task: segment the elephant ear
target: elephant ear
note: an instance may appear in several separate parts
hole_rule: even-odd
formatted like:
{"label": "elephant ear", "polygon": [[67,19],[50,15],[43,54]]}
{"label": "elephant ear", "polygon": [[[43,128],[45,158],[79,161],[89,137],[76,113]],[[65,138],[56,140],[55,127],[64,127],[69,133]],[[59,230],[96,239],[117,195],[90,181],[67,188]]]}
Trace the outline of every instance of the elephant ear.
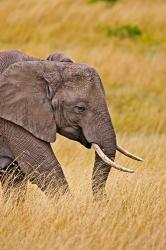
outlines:
{"label": "elephant ear", "polygon": [[[10,121],[24,128],[30,132],[36,137],[48,142],[54,142],[56,138],[56,124],[50,98],[50,93],[51,93],[49,84],[45,78],[44,75],[48,76],[49,74],[47,65],[45,65],[50,63],[45,61],[41,62],[19,62],[12,65],[0,76],[0,117]],[[54,68],[54,74],[52,73],[54,77],[54,82],[59,81],[59,77],[58,69]]]}
{"label": "elephant ear", "polygon": [[74,61],[72,60],[67,56],[63,53],[59,52],[60,53],[56,53],[49,55],[50,56],[46,59],[50,61],[63,62],[68,62],[72,63]]}

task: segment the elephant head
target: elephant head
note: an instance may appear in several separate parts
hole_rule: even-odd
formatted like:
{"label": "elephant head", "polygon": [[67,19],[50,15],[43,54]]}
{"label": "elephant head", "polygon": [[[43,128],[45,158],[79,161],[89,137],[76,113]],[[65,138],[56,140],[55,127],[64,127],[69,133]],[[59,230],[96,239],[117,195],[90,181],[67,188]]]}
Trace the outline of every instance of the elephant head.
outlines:
{"label": "elephant head", "polygon": [[0,79],[0,117],[8,120],[24,128],[30,132],[36,137],[48,142],[54,142],[56,138],[56,132],[68,138],[79,142],[87,148],[93,147],[96,152],[95,161],[92,179],[92,185],[93,193],[103,193],[107,178],[111,167],[128,172],[133,172],[133,171],[122,167],[114,162],[116,151],[117,149],[123,153],[138,160],[142,159],[132,155],[117,145],[115,133],[106,103],[104,89],[100,78],[95,69],[88,65],[84,64],[73,63],[72,60],[64,60],[54,57],[55,61],[49,61],[19,62],[12,65],[3,73]]}

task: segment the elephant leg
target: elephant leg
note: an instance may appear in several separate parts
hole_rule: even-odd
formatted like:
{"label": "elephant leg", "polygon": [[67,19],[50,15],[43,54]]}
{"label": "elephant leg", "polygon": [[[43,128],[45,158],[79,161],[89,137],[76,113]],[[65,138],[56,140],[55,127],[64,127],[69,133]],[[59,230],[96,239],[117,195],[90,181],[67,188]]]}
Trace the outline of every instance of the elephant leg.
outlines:
{"label": "elephant leg", "polygon": [[54,168],[47,171],[41,167],[38,168],[38,170],[31,173],[30,176],[29,180],[30,180],[32,184],[36,184],[49,198],[53,198],[54,197],[58,198],[63,195],[69,192],[69,189],[68,184],[64,176],[62,169],[60,165],[55,165]]}
{"label": "elephant leg", "polygon": [[[65,194],[69,192],[69,187],[63,171],[61,166],[54,154],[50,145],[45,143],[44,142],[43,147],[39,148],[38,146],[38,154],[42,154],[45,158],[45,161],[41,162],[36,168],[33,168],[33,170],[28,176],[28,178],[31,182],[32,183],[37,185],[45,194],[51,198],[54,197],[59,198],[60,196]],[[45,146],[48,149],[45,151],[43,151]],[[35,166],[35,164],[32,164],[32,161],[30,166]],[[31,152],[29,150],[30,156],[32,156]],[[28,162],[32,159],[32,157],[31,158]]]}
{"label": "elephant leg", "polygon": [[44,141],[36,137],[31,133],[21,127],[14,124],[8,121],[5,121],[5,134],[14,153],[14,154],[17,159],[22,172],[25,173],[26,179],[30,180],[34,184],[35,184],[43,191],[52,195],[52,196],[66,193],[69,189],[68,184],[62,169],[51,147],[50,143]]}
{"label": "elephant leg", "polygon": [[25,180],[25,175],[21,170],[19,166],[17,161],[14,161],[14,156],[8,144],[6,137],[2,136],[0,136],[0,179],[2,187],[4,201],[6,201],[11,197],[11,193],[17,195],[17,202],[18,202],[24,199],[26,191],[26,186],[27,184]]}

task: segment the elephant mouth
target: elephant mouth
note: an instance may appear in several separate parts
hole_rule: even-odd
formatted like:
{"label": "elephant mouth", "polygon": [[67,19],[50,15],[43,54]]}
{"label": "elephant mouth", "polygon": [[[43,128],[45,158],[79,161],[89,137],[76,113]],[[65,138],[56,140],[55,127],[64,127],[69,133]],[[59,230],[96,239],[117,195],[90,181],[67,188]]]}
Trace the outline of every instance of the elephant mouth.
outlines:
{"label": "elephant mouth", "polygon": [[87,148],[90,149],[92,144],[88,142],[83,133],[82,128],[81,130],[80,137],[79,138],[79,142]]}
{"label": "elephant mouth", "polygon": [[62,128],[58,128],[58,133],[68,138],[69,139],[80,142],[82,145],[89,149],[91,148],[91,143],[89,143],[84,135],[84,134],[81,127],[66,127]]}

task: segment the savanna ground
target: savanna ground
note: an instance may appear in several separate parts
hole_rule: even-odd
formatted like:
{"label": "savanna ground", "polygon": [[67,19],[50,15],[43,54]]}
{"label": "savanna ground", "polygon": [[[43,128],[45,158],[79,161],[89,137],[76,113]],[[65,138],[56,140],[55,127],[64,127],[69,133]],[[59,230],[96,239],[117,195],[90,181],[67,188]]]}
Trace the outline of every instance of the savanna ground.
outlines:
{"label": "savanna ground", "polygon": [[166,246],[166,173],[165,164],[166,156],[165,152],[166,144],[166,71],[166,21],[165,17],[166,9],[166,0],[121,0],[93,1],[79,0],[75,1],[69,0],[33,0],[25,1],[1,0],[0,5],[0,50],[17,48],[29,54],[45,58],[52,52],[62,51],[78,62],[85,62],[93,65],[101,76],[106,92],[107,101],[110,109],[119,144],[144,158],[144,164],[138,163],[117,154],[117,161],[126,166],[131,166],[136,170],[135,174],[127,174],[112,170],[107,183],[107,191],[110,202],[94,202],[91,193],[91,178],[94,156],[93,150],[87,150],[75,142],[59,137],[53,147],[61,163],[72,190],[73,197],[64,197],[58,202],[48,199],[36,186],[29,184],[27,196],[24,204],[13,208],[10,201],[4,206],[1,198],[0,203],[0,250],[17,249],[43,249],[64,249],[68,250],[83,249],[147,249],[164,250]]}

